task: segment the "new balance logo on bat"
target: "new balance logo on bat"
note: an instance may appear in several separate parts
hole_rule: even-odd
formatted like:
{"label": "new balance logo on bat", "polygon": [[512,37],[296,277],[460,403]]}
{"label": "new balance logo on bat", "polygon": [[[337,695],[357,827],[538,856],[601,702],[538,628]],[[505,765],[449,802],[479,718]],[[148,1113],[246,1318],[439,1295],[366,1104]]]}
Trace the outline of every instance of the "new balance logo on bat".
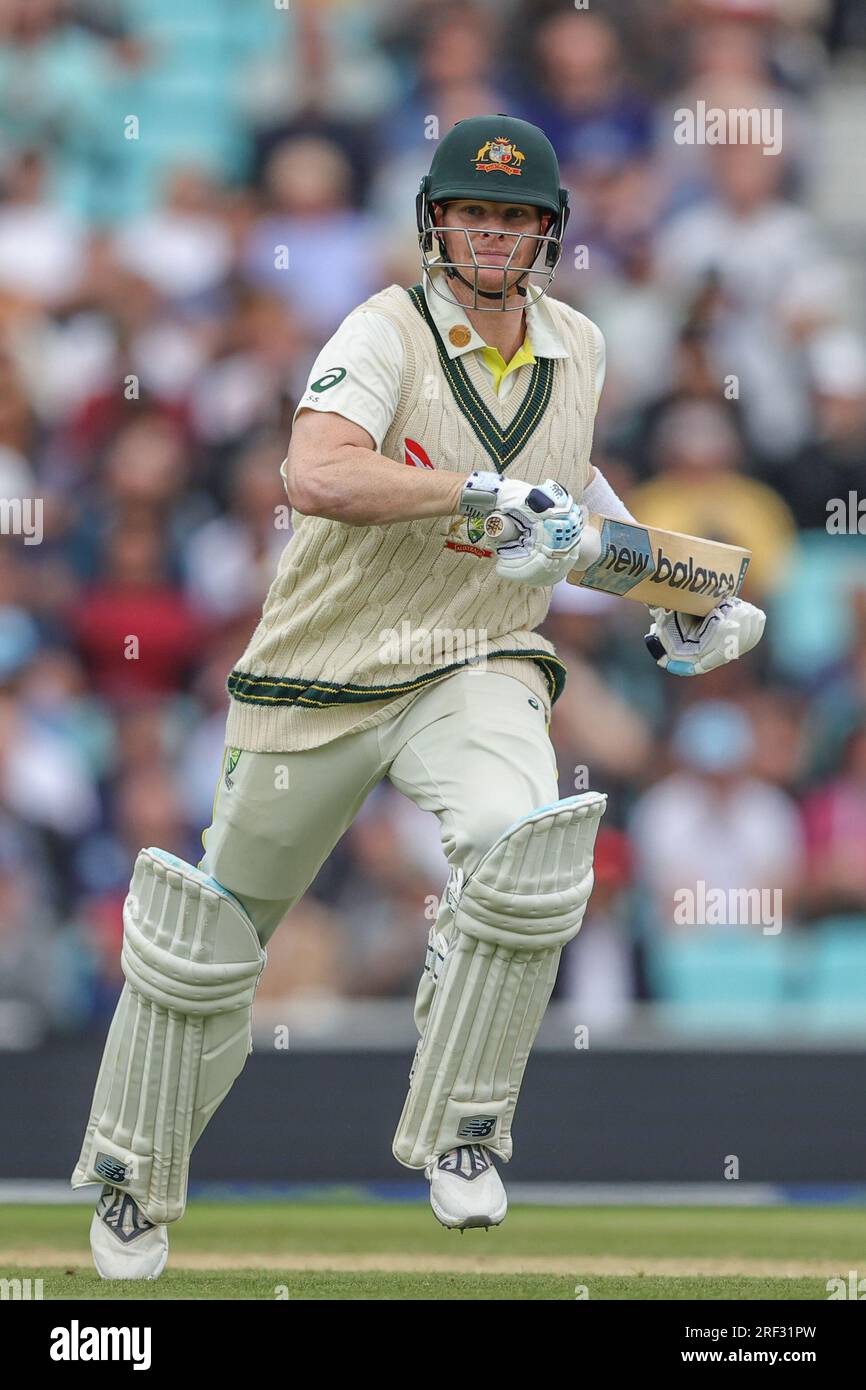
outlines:
{"label": "new balance logo on bat", "polygon": [[606,586],[598,582],[602,572],[607,571],[635,584],[645,579],[654,584],[665,585],[670,588],[722,598],[737,592],[740,578],[729,572],[716,571],[699,565],[695,567],[693,557],[689,556],[687,561],[672,561],[659,546],[654,561],[651,552],[609,542],[603,554],[592,568],[593,586],[601,588]]}
{"label": "new balance logo on bat", "polygon": [[740,546],[606,517],[602,514],[591,514],[586,528],[590,555],[598,556],[583,569],[576,568],[567,575],[568,582],[649,604],[702,616],[710,612],[720,601],[740,593],[751,556],[749,551]]}
{"label": "new balance logo on bat", "polygon": [[737,584],[735,576],[728,572],[719,572],[700,566],[695,567],[691,554],[686,562],[673,562],[666,557],[663,550],[659,547],[656,559],[656,569],[651,579],[652,583],[665,584],[672,588],[683,589],[693,593],[708,594],[721,598],[728,597],[735,591]]}

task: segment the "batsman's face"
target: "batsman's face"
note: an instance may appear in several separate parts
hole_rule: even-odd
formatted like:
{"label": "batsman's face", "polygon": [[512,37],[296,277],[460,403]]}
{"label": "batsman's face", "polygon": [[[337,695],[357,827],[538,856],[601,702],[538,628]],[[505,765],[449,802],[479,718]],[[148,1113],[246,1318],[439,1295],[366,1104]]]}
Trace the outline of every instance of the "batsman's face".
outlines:
{"label": "batsman's face", "polygon": [[547,227],[552,218],[538,208],[528,205],[468,200],[456,200],[435,209],[435,225],[455,229],[443,232],[448,259],[467,265],[471,269],[460,272],[471,280],[473,269],[473,252],[478,264],[478,289],[492,293],[501,293],[503,274],[507,275],[509,292],[519,279],[521,272],[532,267],[541,245],[537,238]]}

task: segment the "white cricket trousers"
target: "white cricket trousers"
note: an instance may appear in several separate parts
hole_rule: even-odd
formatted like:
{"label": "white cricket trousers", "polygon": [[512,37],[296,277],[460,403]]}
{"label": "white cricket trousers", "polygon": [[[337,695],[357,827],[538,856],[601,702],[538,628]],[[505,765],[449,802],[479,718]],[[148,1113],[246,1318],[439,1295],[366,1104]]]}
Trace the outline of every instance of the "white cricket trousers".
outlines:
{"label": "white cricket trousers", "polygon": [[[214,804],[213,820],[204,837],[205,853],[199,865],[240,900],[252,919],[264,946],[289,909],[300,899],[373,788],[386,776],[401,793],[438,817],[443,848],[451,871],[468,875],[500,834],[517,819],[558,799],[557,771],[544,708],[522,681],[488,667],[463,671],[428,688],[397,715],[368,730],[346,735],[322,747],[305,751],[276,753],[242,752],[233,771],[224,760]],[[436,928],[448,932],[445,896]]]}

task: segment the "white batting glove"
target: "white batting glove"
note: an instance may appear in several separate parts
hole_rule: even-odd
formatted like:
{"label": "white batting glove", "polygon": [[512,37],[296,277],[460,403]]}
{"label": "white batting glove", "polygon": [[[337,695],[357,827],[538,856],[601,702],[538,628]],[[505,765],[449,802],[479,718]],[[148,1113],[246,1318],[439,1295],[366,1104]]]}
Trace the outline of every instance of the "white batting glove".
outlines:
{"label": "white batting glove", "polygon": [[649,609],[654,621],[645,639],[648,650],[660,667],[675,675],[688,676],[704,674],[743,655],[755,646],[763,634],[766,616],[762,610],[737,598],[723,600],[708,614],[702,617],[675,612],[662,608]]}
{"label": "white batting glove", "polygon": [[570,493],[552,478],[537,486],[531,486],[514,479],[506,479],[501,483],[495,507],[515,523],[519,533],[515,538],[497,547],[496,573],[501,577],[538,587],[554,585],[562,579],[578,564],[581,539],[588,515],[586,507],[575,502]]}

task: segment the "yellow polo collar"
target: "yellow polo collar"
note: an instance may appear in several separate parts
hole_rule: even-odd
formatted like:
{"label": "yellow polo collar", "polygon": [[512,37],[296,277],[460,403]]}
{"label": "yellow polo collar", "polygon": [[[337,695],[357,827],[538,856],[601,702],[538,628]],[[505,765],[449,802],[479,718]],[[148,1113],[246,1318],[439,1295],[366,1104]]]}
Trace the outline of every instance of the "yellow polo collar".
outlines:
{"label": "yellow polo collar", "polygon": [[517,350],[507,364],[498,348],[486,345],[478,350],[480,356],[492,374],[494,390],[498,393],[502,381],[512,372],[517,370],[524,365],[535,365],[536,359],[533,353],[528,333],[523,343]]}
{"label": "yellow polo collar", "polygon": [[[425,301],[442,339],[444,348],[451,360],[474,351],[482,352],[488,346],[470,324],[462,306],[454,297],[450,287],[444,278],[440,286],[445,295],[444,299],[431,289],[429,278],[424,276]],[[542,358],[566,358],[569,354],[550,313],[545,300],[534,285],[528,288],[525,311],[527,332],[524,347],[533,355],[536,351]],[[514,369],[526,362],[536,361],[534,355],[521,358],[516,354],[506,369]],[[448,333],[457,326],[464,330],[457,343],[453,343]],[[532,337],[533,348],[527,348],[530,332]],[[501,359],[501,355],[494,349],[495,356]]]}

